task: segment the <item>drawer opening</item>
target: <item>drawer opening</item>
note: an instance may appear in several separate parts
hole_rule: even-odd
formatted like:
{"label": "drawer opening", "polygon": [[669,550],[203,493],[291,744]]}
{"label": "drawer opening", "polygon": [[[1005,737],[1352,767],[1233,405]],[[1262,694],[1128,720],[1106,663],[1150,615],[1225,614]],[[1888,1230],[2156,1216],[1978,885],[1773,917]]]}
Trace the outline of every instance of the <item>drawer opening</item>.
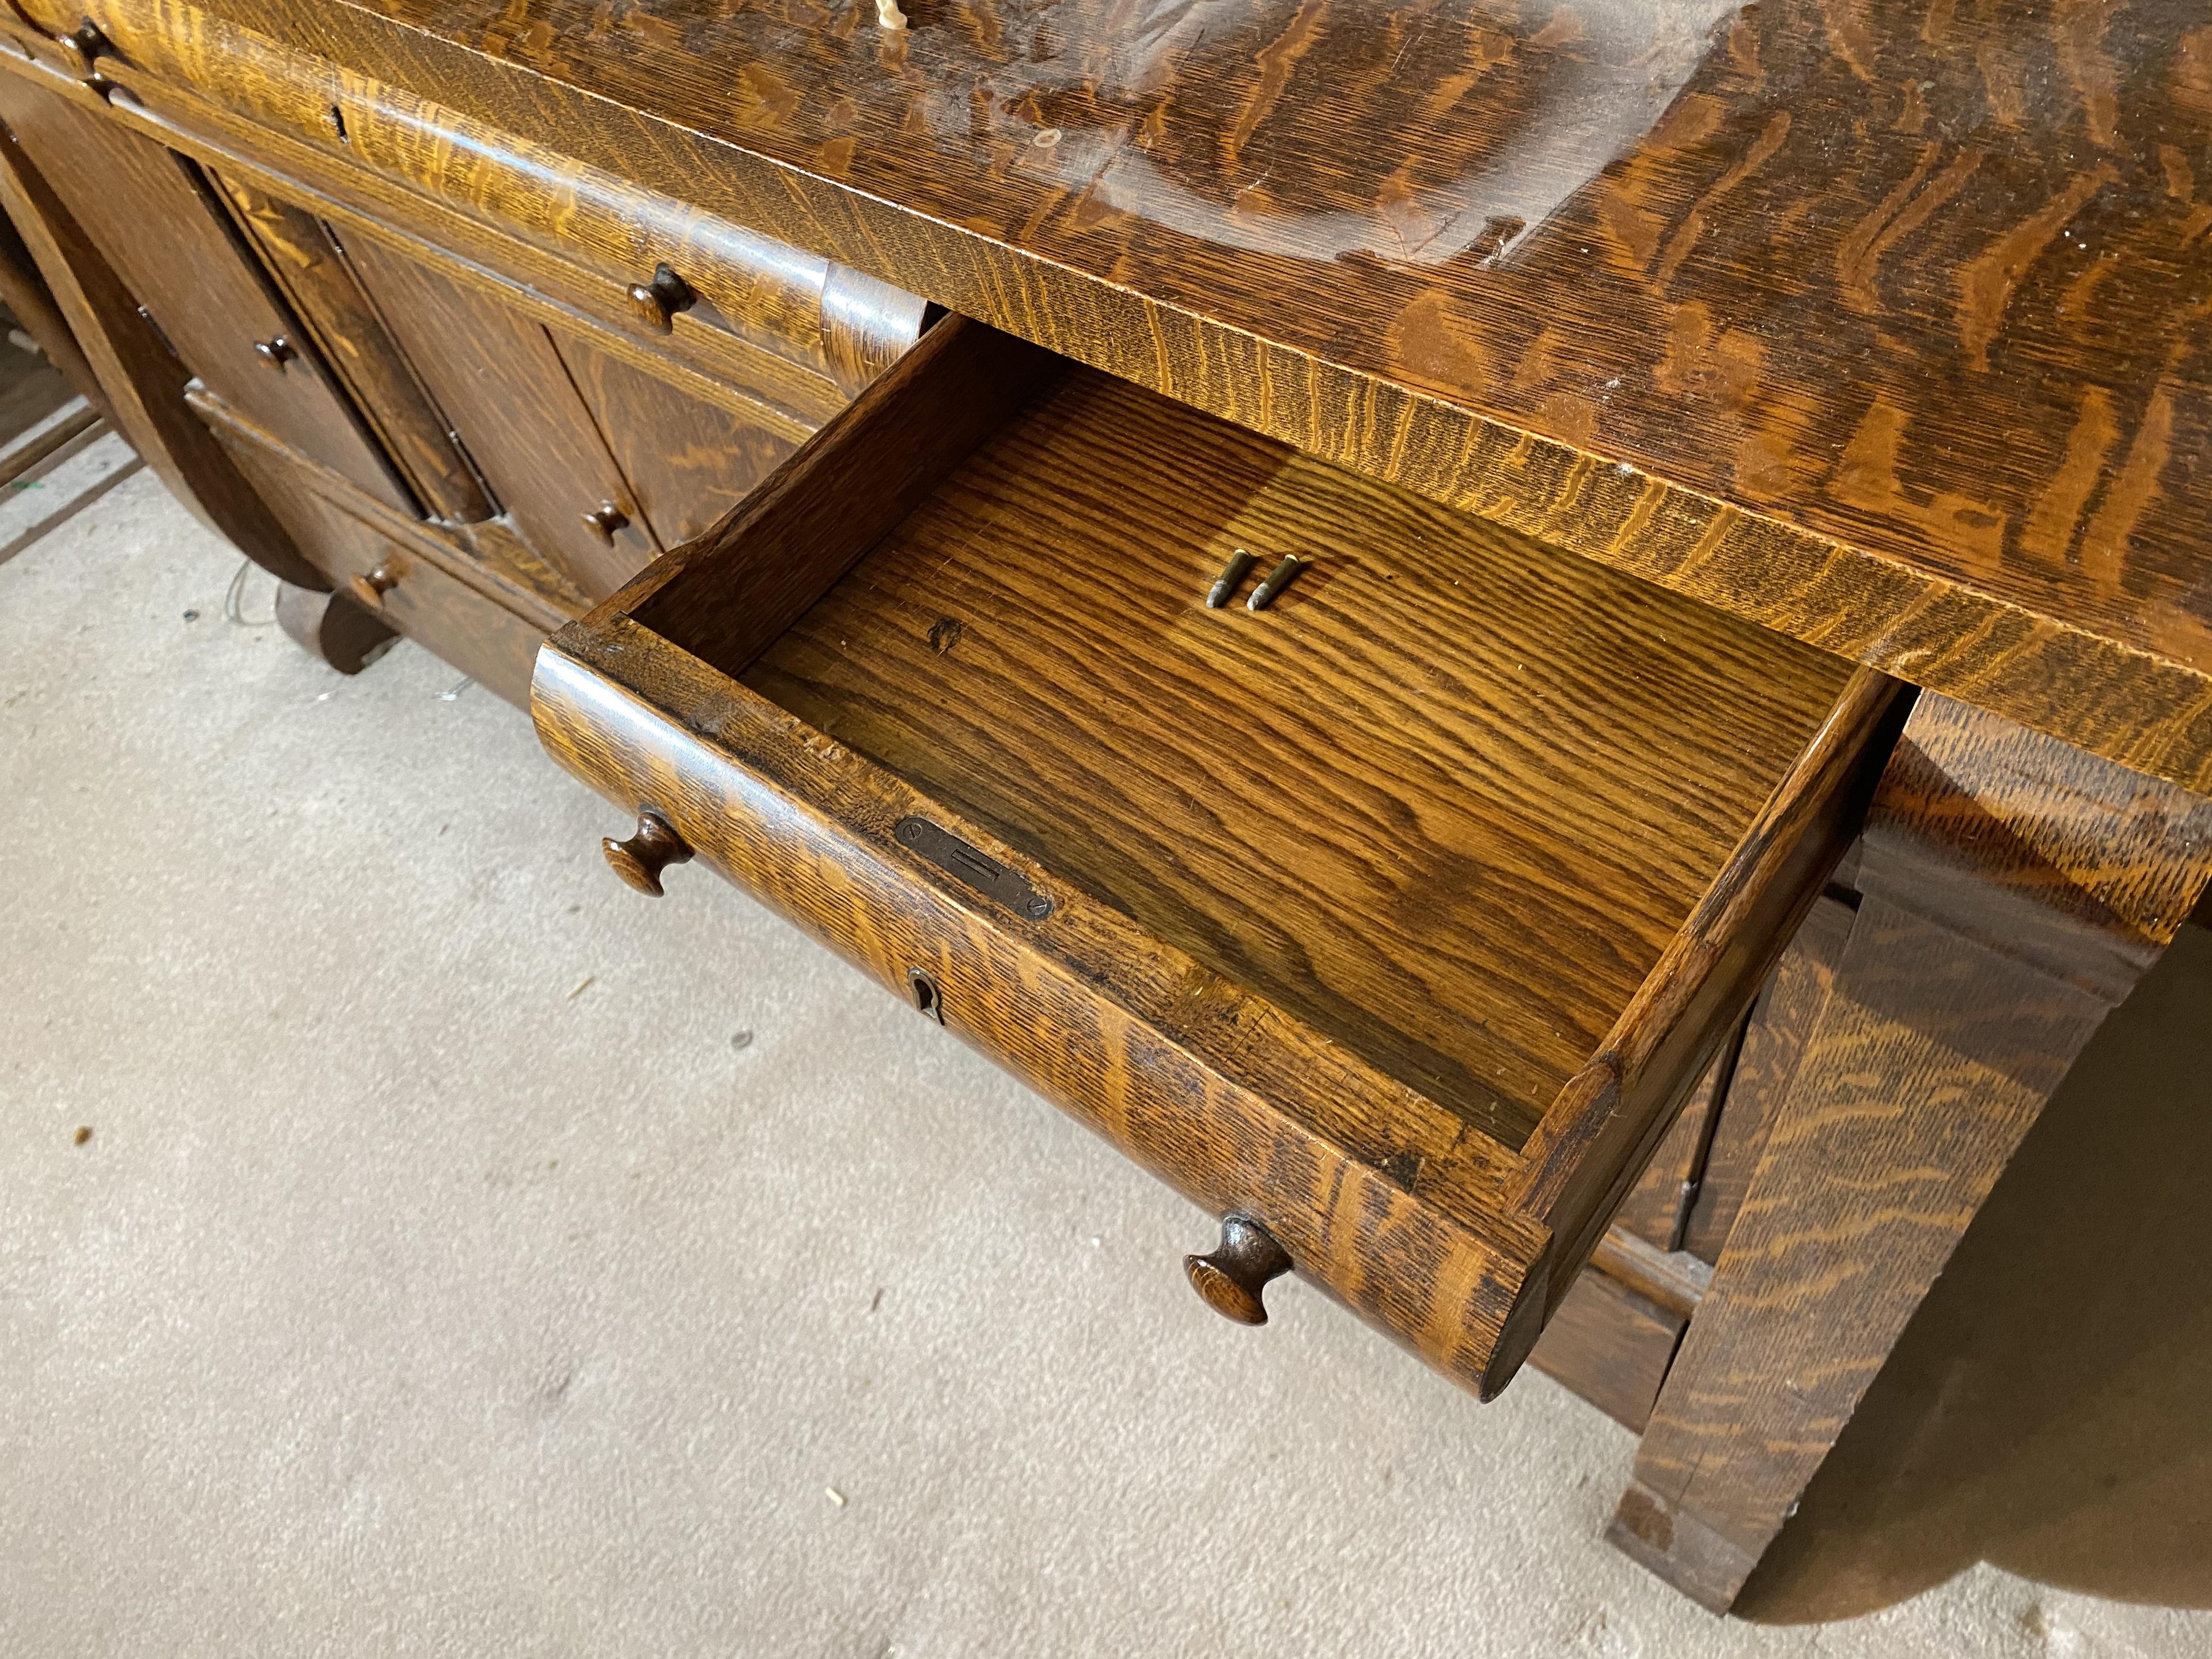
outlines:
{"label": "drawer opening", "polygon": [[[737,535],[711,531],[634,611],[635,621],[908,783],[1029,860],[1515,1151],[1601,1046],[1838,697],[1850,665],[1085,368],[1015,357],[974,371],[991,390],[921,465],[871,465],[866,433],[845,434],[853,464],[836,469],[836,536],[811,538],[788,501]],[[894,424],[911,451],[920,420],[957,425],[943,392],[961,374],[940,368]],[[1285,554],[1311,562],[1267,610],[1244,608],[1250,588]],[[1240,547],[1257,563],[1229,606],[1208,609],[1206,591]]]}
{"label": "drawer opening", "polygon": [[[1503,1387],[1852,835],[1904,708],[1897,684],[951,316],[717,526],[666,556],[540,652],[532,705],[548,750],[625,810],[660,814],[701,860],[844,954],[1215,1213],[1252,1217],[1310,1278],[1486,1399]],[[1243,592],[1285,555],[1311,562],[1268,608],[1207,607],[1206,594],[1237,548],[1254,555]]]}

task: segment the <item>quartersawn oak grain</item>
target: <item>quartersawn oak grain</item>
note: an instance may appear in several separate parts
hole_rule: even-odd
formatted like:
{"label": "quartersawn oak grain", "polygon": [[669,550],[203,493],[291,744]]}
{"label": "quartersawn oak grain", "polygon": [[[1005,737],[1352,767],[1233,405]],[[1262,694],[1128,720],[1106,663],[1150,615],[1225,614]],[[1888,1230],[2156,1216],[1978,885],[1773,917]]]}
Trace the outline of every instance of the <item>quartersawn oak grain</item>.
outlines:
{"label": "quartersawn oak grain", "polygon": [[[372,239],[361,239],[349,250],[350,262],[429,391],[459,427],[473,459],[526,540],[562,576],[570,590],[595,600],[612,591],[661,550],[549,331],[538,320],[457,283],[421,261]],[[584,516],[605,504],[612,504],[629,521],[605,537],[591,529]],[[514,418],[518,407],[530,411],[527,422]]]}
{"label": "quartersawn oak grain", "polygon": [[[293,433],[300,447],[395,507],[414,511],[415,500],[241,236],[221,199],[191,163],[54,94],[14,76],[0,77],[0,112],[30,158],[193,375],[264,423]],[[292,358],[279,368],[264,362],[256,349],[281,337],[288,343]]]}
{"label": "quartersawn oak grain", "polygon": [[[227,29],[262,56],[235,88],[249,102],[321,55],[385,86],[428,88],[457,113],[592,172],[772,233],[1187,401],[2184,783],[2212,787],[2212,590],[2200,545],[2212,477],[2188,462],[2212,428],[2212,307],[2207,307],[2204,35],[2187,0],[2135,0],[2084,23],[2057,0],[1984,13],[1882,3],[1836,30],[1819,0],[1688,11],[1581,4],[1526,12],[1436,0],[1370,16],[1291,3],[1183,10],[1136,32],[1103,0],[1050,9],[957,8],[888,40],[853,10],[799,22],[775,10],[644,3],[610,13],[583,0],[389,0],[302,8],[277,0],[92,0],[126,85],[139,64],[190,77]],[[474,166],[409,150],[423,190],[466,189]],[[27,0],[30,16],[59,29],[76,8]]]}
{"label": "quartersawn oak grain", "polygon": [[494,693],[520,708],[527,705],[532,662],[544,630],[463,585],[422,555],[421,544],[392,539],[367,518],[346,510],[331,491],[312,488],[303,469],[240,437],[231,436],[229,447],[237,465],[302,544],[313,546],[340,589],[334,600],[351,604],[345,587],[351,579],[375,570],[384,578],[374,617],[419,641]]}
{"label": "quartersawn oak grain", "polygon": [[1833,896],[1823,896],[1808,914],[1759,995],[1728,1085],[1723,1110],[1696,1181],[1695,1201],[1680,1224],[1680,1247],[1709,1263],[1717,1260],[1732,1228],[1771,1127],[1826,1001],[1852,921],[1852,908]]}
{"label": "quartersawn oak grain", "polygon": [[[1105,377],[1079,371],[960,469],[744,675],[752,688],[957,809],[1189,953],[1517,1147],[1626,1004],[1778,777],[1835,702],[1846,667],[1541,550]],[[1206,585],[1234,547],[1311,557],[1312,568],[1265,614],[1205,609]],[[1738,695],[1754,672],[1768,676],[1756,701]]]}
{"label": "quartersawn oak grain", "polygon": [[377,435],[431,516],[455,522],[480,522],[495,512],[439,411],[394,342],[328,228],[310,214],[252,185],[212,173],[215,183],[300,319],[313,331],[325,358],[345,383]]}
{"label": "quartersawn oak grain", "polygon": [[[527,554],[501,520],[466,526],[441,525],[401,514],[243,416],[201,387],[188,392],[185,402],[216,434],[228,454],[266,457],[269,465],[257,468],[257,477],[275,479],[287,494],[315,495],[341,520],[358,520],[377,537],[410,549],[490,602],[490,608],[526,619],[539,637],[575,616],[576,608],[549,597],[538,584],[517,580],[516,570],[527,563]],[[330,549],[313,547],[314,556],[325,564],[325,574],[342,587],[375,563],[349,556],[359,538],[350,531]],[[311,525],[337,522],[319,514],[293,517]]]}
{"label": "quartersawn oak grain", "polygon": [[[950,319],[717,527],[649,568],[542,653],[532,703],[548,750],[628,810],[658,813],[697,855],[901,991],[917,969],[938,988],[932,1012],[1214,1212],[1258,1218],[1308,1274],[1486,1397],[1513,1374],[1657,1135],[1729,1034],[1847,837],[1897,707],[1899,687],[1424,501],[1082,369],[1054,377],[1033,347]],[[1293,538],[1314,563],[1267,612],[1207,610],[1206,589],[1232,544],[1275,551]],[[920,817],[1018,878],[1045,906],[1008,912],[896,833]],[[1342,1206],[1383,1203],[1378,1176],[1430,1225],[1393,1239],[1341,1231]]]}
{"label": "quartersawn oak grain", "polygon": [[658,542],[671,547],[698,536],[770,472],[797,445],[780,429],[684,393],[571,333],[556,328],[548,330],[576,392],[592,411],[593,421]]}
{"label": "quartersawn oak grain", "polygon": [[1717,1611],[1729,1606],[2024,1136],[2112,1006],[2124,998],[2212,882],[2212,803],[1941,698],[1923,698],[1904,731],[1868,817],[1862,896],[1782,1099],[1768,1111],[1753,1175],[1657,1404],[1609,1535],[1619,1547]]}

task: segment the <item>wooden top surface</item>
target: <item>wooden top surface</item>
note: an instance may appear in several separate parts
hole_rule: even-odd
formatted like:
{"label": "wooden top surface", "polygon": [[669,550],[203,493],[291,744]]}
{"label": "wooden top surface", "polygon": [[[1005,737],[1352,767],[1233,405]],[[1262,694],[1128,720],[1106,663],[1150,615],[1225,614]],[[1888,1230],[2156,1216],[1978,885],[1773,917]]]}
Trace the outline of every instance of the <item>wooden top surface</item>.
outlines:
{"label": "wooden top surface", "polygon": [[[693,170],[695,188],[738,193],[782,235],[1203,407],[2201,789],[2212,789],[2212,18],[2197,0],[1454,0],[913,1],[910,32],[881,31],[866,1],[200,0],[247,26],[368,66],[573,152],[603,128],[602,166]],[[693,167],[701,153],[773,162],[759,178]],[[95,0],[95,15],[151,3]]]}
{"label": "wooden top surface", "polygon": [[[1832,658],[1095,374],[1079,370],[982,447],[744,675],[752,688],[915,784],[1231,981],[1257,993],[1509,1146],[1516,1147],[1604,1038],[1838,698],[1850,669]],[[1261,613],[1242,602],[1285,550],[1314,562]],[[1206,609],[1206,589],[1237,547],[1259,557],[1231,606]],[[690,649],[681,575],[657,595],[654,627]]]}

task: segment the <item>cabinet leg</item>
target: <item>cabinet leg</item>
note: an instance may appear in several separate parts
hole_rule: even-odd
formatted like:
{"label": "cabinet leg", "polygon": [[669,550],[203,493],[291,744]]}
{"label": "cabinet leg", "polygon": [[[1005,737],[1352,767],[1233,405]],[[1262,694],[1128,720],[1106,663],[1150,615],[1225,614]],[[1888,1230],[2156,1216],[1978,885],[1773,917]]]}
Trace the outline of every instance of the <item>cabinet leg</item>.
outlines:
{"label": "cabinet leg", "polygon": [[382,621],[342,592],[314,592],[286,582],[280,584],[276,604],[276,620],[288,636],[342,674],[355,675],[380,657],[399,636]]}
{"label": "cabinet leg", "polygon": [[1828,1000],[1772,1127],[1741,1209],[1656,1402],[1609,1541],[1716,1612],[1729,1609],[2027,1131],[2096,1029],[2168,943],[2212,875],[2212,804],[2008,723],[1923,696],[1869,814],[1859,908]]}

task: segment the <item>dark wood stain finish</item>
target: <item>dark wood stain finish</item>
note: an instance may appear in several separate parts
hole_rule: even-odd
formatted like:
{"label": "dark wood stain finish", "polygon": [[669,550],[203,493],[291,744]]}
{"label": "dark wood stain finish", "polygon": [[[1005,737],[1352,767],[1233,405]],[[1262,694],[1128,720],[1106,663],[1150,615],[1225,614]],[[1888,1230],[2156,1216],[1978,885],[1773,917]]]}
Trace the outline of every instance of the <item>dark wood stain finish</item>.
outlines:
{"label": "dark wood stain finish", "polygon": [[[398,511],[258,426],[197,385],[185,393],[185,403],[215,431],[228,454],[253,450],[267,456],[290,487],[317,495],[344,517],[363,521],[379,534],[423,556],[464,586],[475,589],[499,608],[528,620],[541,635],[574,617],[576,608],[547,594],[540,582],[520,579],[533,557],[501,520],[465,526],[445,526]],[[351,586],[354,574],[374,569],[373,564],[335,578],[337,586]],[[337,563],[315,548],[313,554],[335,571]]]}
{"label": "dark wood stain finish", "polygon": [[554,328],[550,337],[655,539],[669,547],[697,536],[731,508],[795,448],[797,441],[775,423],[757,421],[693,397],[570,333]]}
{"label": "dark wood stain finish", "polygon": [[690,861],[694,854],[670,826],[664,817],[648,807],[640,811],[635,830],[630,836],[619,840],[611,837],[602,838],[602,851],[610,866],[625,884],[649,897],[665,896],[660,878],[667,866]]}
{"label": "dark wood stain finish", "polygon": [[[1517,1146],[1624,1007],[1842,685],[1843,665],[1765,641],[1694,609],[1547,557],[1526,544],[1092,374],[1079,373],[964,465],[744,675],[746,684],[1122,908],[1148,929]],[[1310,554],[1315,568],[1264,616],[1202,606],[1210,577],[1234,546]],[[1686,710],[1639,745],[1603,735],[1631,711]],[[1736,694],[1755,660],[1780,683],[1752,705]]]}
{"label": "dark wood stain finish", "polygon": [[[210,187],[175,155],[13,76],[0,76],[0,112],[52,187],[120,276],[191,374],[264,424],[295,434],[299,446],[390,505],[412,511],[414,501],[248,252]],[[289,361],[273,364],[255,349],[282,337],[292,345]]]}
{"label": "dark wood stain finish", "polygon": [[1611,1219],[1612,1230],[1630,1232],[1662,1251],[1680,1248],[1691,1206],[1694,1203],[1723,1101],[1728,1098],[1742,1036],[1740,1031],[1709,1066],[1645,1168],[1641,1178]]}
{"label": "dark wood stain finish", "polygon": [[281,580],[313,590],[328,584],[183,400],[190,374],[137,305],[136,300],[9,133],[0,129],[0,205],[23,239],[72,335],[97,377],[116,427],[165,483],[204,523]]}
{"label": "dark wood stain finish", "polygon": [[1643,1433],[1688,1320],[1592,1267],[1580,1274],[1551,1319],[1530,1355],[1528,1364],[1566,1386],[1634,1433]]}
{"label": "dark wood stain finish", "polygon": [[390,538],[370,521],[348,512],[268,452],[234,437],[229,440],[234,462],[301,545],[313,546],[328,563],[328,574],[344,590],[355,578],[380,574],[376,619],[417,641],[509,703],[527,707],[532,661],[544,632],[453,579],[416,549]]}
{"label": "dark wood stain finish", "polygon": [[[920,5],[897,35],[845,11],[631,0],[17,0],[0,12],[0,109],[52,176],[0,132],[0,192],[123,429],[211,521],[285,575],[287,625],[343,668],[400,628],[520,702],[543,633],[623,588],[539,657],[535,711],[548,748],[641,819],[609,859],[644,890],[694,849],[1219,1214],[1229,1228],[1193,1283],[1236,1317],[1286,1262],[1486,1396],[1528,1355],[1649,1434],[1614,1540],[1710,1605],[1726,1606],[2075,1050],[2160,950],[2212,872],[2212,806],[2011,723],[2201,790],[2212,787],[2212,31],[2186,0],[1690,8],[1418,0],[1397,8]],[[1898,685],[1845,657],[1958,696],[1922,700],[1855,866],[1863,902],[1820,897],[1905,709]],[[1205,588],[1237,548],[1299,574],[1264,611],[1206,609]]]}
{"label": "dark wood stain finish", "polygon": [[31,250],[3,213],[0,213],[0,301],[78,395],[84,398],[95,416],[116,423],[113,410],[94,369],[62,313]]}
{"label": "dark wood stain finish", "polygon": [[1677,1240],[1682,1248],[1708,1262],[1717,1261],[1739,1211],[1771,1128],[1824,1009],[1852,921],[1851,907],[1826,896],[1816,904],[1797,932],[1755,1006],[1729,1085],[1725,1104],[1696,1182],[1695,1199]]}
{"label": "dark wood stain finish", "polygon": [[1203,1301],[1233,1322],[1256,1327],[1268,1322],[1263,1292],[1267,1283],[1292,1270],[1292,1260],[1263,1225],[1248,1217],[1232,1214],[1223,1218],[1219,1243],[1212,1251],[1185,1257],[1186,1275]]}
{"label": "dark wood stain finish", "polygon": [[[423,380],[455,424],[470,454],[525,538],[581,593],[596,599],[616,589],[660,550],[637,515],[634,496],[544,325],[492,298],[462,287],[422,263],[374,240],[361,239],[349,247],[349,259]],[[613,503],[629,520],[623,527],[602,536],[585,520],[604,503]]]}
{"label": "dark wood stain finish", "polygon": [[281,583],[274,607],[276,618],[288,637],[340,673],[349,676],[361,672],[383,653],[398,635],[381,617],[357,604],[347,592],[318,592]]}

